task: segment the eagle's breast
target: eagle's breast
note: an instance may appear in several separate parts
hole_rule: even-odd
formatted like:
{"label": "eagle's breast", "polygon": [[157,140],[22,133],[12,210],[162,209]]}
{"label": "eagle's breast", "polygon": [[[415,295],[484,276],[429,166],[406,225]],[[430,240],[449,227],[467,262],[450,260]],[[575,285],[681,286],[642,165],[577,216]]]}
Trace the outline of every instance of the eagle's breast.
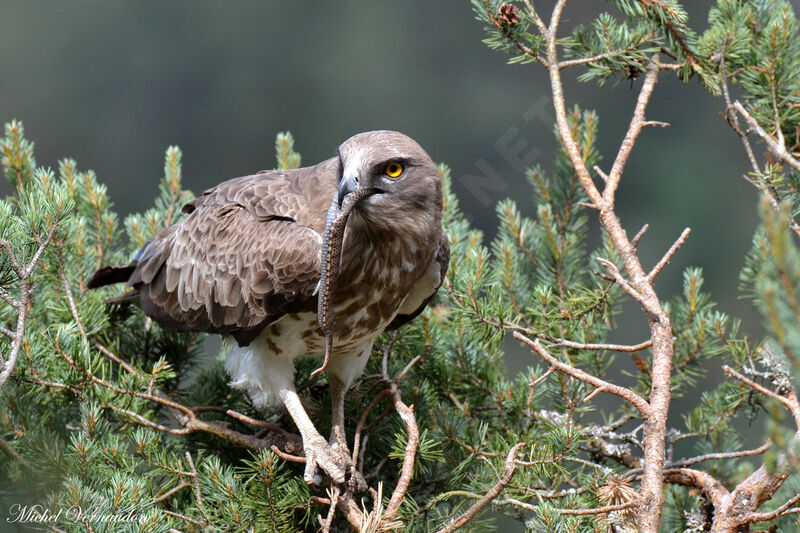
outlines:
{"label": "eagle's breast", "polygon": [[[353,225],[348,227],[343,245],[342,264],[338,279],[334,312],[334,351],[345,351],[352,345],[356,345],[383,332],[399,312],[414,312],[439,286],[438,280],[430,279],[432,269],[439,278],[439,266],[434,259],[435,247],[432,240],[416,240],[413,235],[404,235],[393,238],[372,234],[361,227],[365,222],[354,216]],[[412,305],[411,311],[404,310]],[[435,262],[435,268],[430,267]]]}

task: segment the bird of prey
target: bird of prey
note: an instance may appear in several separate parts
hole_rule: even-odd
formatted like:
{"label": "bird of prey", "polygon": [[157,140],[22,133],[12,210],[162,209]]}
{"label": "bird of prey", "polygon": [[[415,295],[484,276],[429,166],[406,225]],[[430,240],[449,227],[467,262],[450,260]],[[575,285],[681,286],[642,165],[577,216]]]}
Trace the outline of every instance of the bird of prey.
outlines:
{"label": "bird of prey", "polygon": [[[340,145],[336,156],[313,166],[299,169],[267,171],[223,182],[182,207],[187,218],[159,232],[128,265],[103,267],[88,284],[92,288],[124,281],[131,290],[125,298],[136,301],[147,315],[168,329],[215,332],[235,340],[225,363],[233,387],[245,390],[257,408],[282,401],[302,436],[306,461],[304,479],[312,484],[319,466],[335,483],[342,483],[352,465],[344,436],[344,395],[354,379],[362,373],[376,338],[385,330],[396,328],[413,319],[424,309],[442,283],[449,263],[449,242],[441,226],[442,192],[440,173],[428,154],[413,139],[394,131],[376,131],[357,134]],[[294,388],[294,358],[304,355],[322,355],[327,349],[326,363],[332,401],[332,431],[330,441],[324,440],[305,411]]]}

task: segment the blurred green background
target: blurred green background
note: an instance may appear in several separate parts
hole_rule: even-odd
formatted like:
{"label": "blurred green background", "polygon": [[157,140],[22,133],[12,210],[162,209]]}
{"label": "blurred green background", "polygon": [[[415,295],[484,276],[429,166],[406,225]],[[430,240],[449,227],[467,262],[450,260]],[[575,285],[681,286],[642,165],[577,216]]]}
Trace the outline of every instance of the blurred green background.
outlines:
{"label": "blurred green background", "polygon": [[[122,215],[149,206],[161,174],[164,148],[175,143],[184,150],[184,183],[196,194],[220,181],[274,166],[273,142],[276,131],[291,130],[307,165],[332,156],[338,144],[354,133],[372,129],[399,129],[417,139],[435,159],[451,165],[457,194],[470,218],[491,236],[495,222],[494,202],[511,195],[532,215],[530,193],[518,161],[550,165],[555,145],[546,73],[538,65],[505,65],[506,58],[483,47],[484,29],[475,21],[468,2],[407,1],[302,3],[238,1],[39,2],[3,0],[0,24],[0,120],[21,119],[35,143],[38,163],[55,166],[60,157],[74,156],[81,168],[94,168]],[[736,296],[737,276],[755,224],[756,192],[740,178],[747,166],[738,140],[720,114],[723,106],[694,83],[686,87],[665,73],[650,108],[649,118],[671,122],[672,128],[647,131],[639,143],[625,174],[618,204],[622,221],[631,234],[647,221],[652,227],[642,246],[645,264],[653,263],[687,225],[694,230],[688,244],[658,281],[664,295],[677,289],[683,265],[704,266],[709,287],[726,310],[742,309]],[[578,70],[568,76],[567,100],[600,112],[601,149],[609,166],[628,121],[638,86],[625,80],[605,87],[573,83]],[[564,27],[611,6],[604,2],[571,2]],[[703,30],[710,1],[697,1],[688,6],[695,28]]]}
{"label": "blurred green background", "polygon": [[[277,131],[292,130],[305,165],[333,156],[337,145],[356,132],[374,129],[395,129],[413,136],[435,159],[451,166],[455,190],[468,217],[491,238],[495,225],[494,202],[512,195],[527,214],[533,214],[533,198],[522,172],[522,164],[550,166],[555,145],[546,73],[538,65],[505,65],[506,58],[483,46],[484,29],[475,21],[468,1],[429,2],[424,0],[356,2],[152,1],[121,2],[4,0],[0,5],[0,120],[21,119],[35,144],[38,163],[55,167],[60,157],[74,157],[82,169],[94,168],[122,215],[150,207],[162,170],[164,149],[175,143],[183,149],[184,185],[197,193],[225,179],[274,166],[274,138]],[[738,296],[738,276],[756,224],[756,191],[741,178],[747,168],[739,140],[722,117],[723,101],[712,98],[695,82],[685,86],[665,72],[648,111],[649,119],[671,122],[671,128],[647,130],[638,143],[624,175],[617,203],[619,215],[630,236],[647,222],[651,229],[640,246],[645,266],[654,264],[687,225],[694,233],[658,279],[658,292],[665,300],[680,290],[681,272],[690,264],[705,270],[706,286],[723,309],[745,319],[744,330],[757,333],[759,320]],[[567,74],[567,102],[599,111],[603,167],[609,167],[629,120],[639,83],[625,80],[603,87],[575,82],[577,71]],[[612,7],[605,2],[575,0],[569,3],[563,28]],[[646,325],[637,311],[620,319],[623,338],[640,341]],[[693,0],[687,4],[693,28],[703,31],[710,0]],[[594,243],[599,234],[592,220]],[[11,192],[4,182],[0,194]]]}
{"label": "blurred green background", "polygon": [[[274,166],[273,142],[276,131],[291,130],[307,165],[332,156],[338,144],[354,133],[372,129],[398,129],[417,139],[435,159],[451,165],[457,194],[470,218],[491,236],[495,225],[494,202],[511,195],[532,215],[530,190],[522,175],[520,161],[550,165],[555,146],[547,80],[543,69],[534,65],[505,65],[506,58],[483,47],[484,29],[474,19],[468,1],[341,2],[329,3],[170,1],[107,2],[95,1],[52,2],[3,0],[0,21],[0,120],[21,119],[35,143],[38,163],[55,167],[60,157],[73,156],[82,168],[94,168],[122,215],[150,206],[161,173],[164,148],[175,143],[183,149],[185,186],[198,193],[220,181]],[[618,204],[622,221],[631,234],[647,221],[652,228],[642,245],[645,264],[655,262],[686,225],[694,229],[691,239],[658,281],[663,295],[678,291],[682,267],[690,264],[704,267],[708,285],[725,310],[748,313],[737,297],[737,276],[755,224],[756,192],[740,178],[747,167],[738,140],[720,115],[723,106],[694,83],[686,87],[665,73],[650,108],[649,118],[671,122],[672,128],[647,131],[638,144],[624,177]],[[568,75],[567,100],[600,112],[601,148],[609,166],[628,120],[639,84],[626,81],[604,87],[573,82],[577,71]],[[570,2],[564,27],[611,6],[604,2]],[[692,1],[689,6],[694,28],[703,30],[710,1]],[[526,143],[516,159],[508,156],[518,143]]]}

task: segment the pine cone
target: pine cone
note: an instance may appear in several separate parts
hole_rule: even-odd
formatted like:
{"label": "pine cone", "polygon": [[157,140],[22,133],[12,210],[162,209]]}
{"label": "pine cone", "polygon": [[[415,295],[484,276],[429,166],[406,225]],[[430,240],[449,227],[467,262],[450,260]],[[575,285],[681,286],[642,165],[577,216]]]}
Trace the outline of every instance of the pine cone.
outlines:
{"label": "pine cone", "polygon": [[520,21],[519,9],[514,4],[504,3],[499,8],[497,19],[503,26],[510,27],[518,25]]}

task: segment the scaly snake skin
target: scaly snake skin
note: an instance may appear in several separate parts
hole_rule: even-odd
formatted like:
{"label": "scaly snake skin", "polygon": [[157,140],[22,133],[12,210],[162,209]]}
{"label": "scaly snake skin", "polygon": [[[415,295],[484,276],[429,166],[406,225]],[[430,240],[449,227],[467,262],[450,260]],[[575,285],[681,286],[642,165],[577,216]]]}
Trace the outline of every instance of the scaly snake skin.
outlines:
{"label": "scaly snake skin", "polygon": [[328,210],[322,244],[321,257],[321,275],[319,284],[318,305],[318,322],[326,336],[325,357],[322,366],[310,375],[318,374],[326,369],[333,348],[334,332],[334,316],[335,294],[340,267],[341,255],[345,227],[350,213],[357,202],[378,191],[368,188],[361,188],[349,193],[345,197],[340,208],[336,196]]}

